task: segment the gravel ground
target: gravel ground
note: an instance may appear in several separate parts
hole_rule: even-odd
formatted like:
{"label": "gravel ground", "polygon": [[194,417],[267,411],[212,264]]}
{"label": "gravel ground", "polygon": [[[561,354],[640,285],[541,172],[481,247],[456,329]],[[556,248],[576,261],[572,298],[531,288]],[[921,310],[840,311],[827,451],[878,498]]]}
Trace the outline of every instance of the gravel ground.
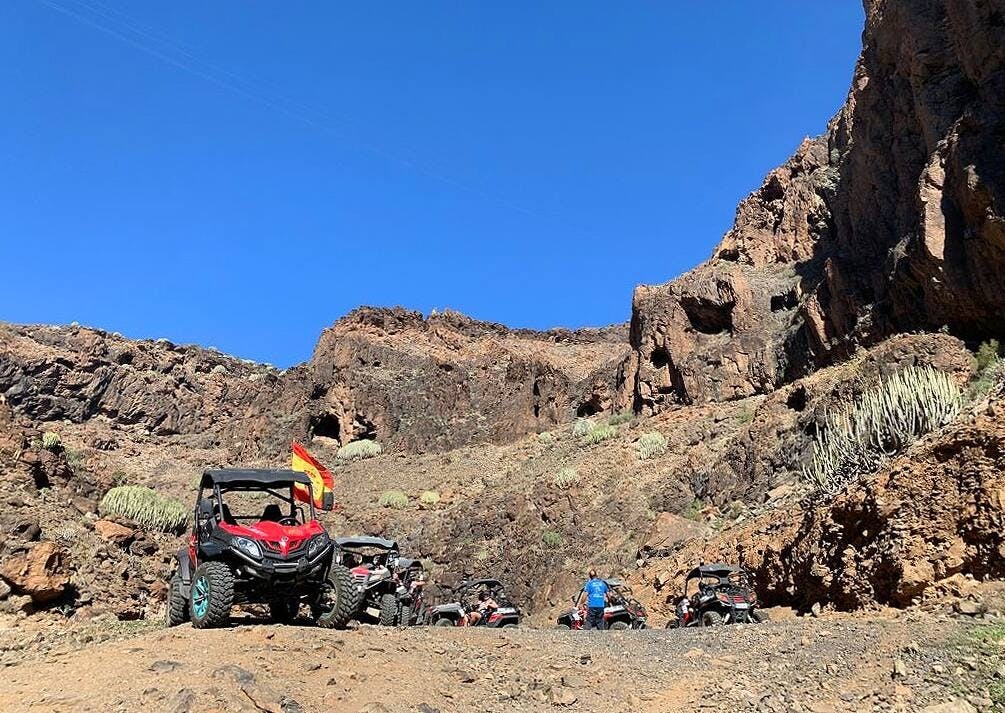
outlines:
{"label": "gravel ground", "polygon": [[[686,631],[586,632],[529,629],[506,631],[451,629],[396,630],[367,627],[345,632],[241,622],[220,631],[196,631],[187,626],[151,631],[109,622],[55,635],[44,628],[0,629],[4,674],[0,679],[0,709],[21,711],[134,710],[160,711],[265,710],[287,713],[327,710],[381,712],[589,710],[670,711],[913,711],[950,703],[958,707],[931,710],[1003,710],[996,701],[1005,667],[1001,659],[1005,623],[917,612],[892,616],[868,615],[796,619],[763,625]],[[20,635],[24,646],[11,646]]]}

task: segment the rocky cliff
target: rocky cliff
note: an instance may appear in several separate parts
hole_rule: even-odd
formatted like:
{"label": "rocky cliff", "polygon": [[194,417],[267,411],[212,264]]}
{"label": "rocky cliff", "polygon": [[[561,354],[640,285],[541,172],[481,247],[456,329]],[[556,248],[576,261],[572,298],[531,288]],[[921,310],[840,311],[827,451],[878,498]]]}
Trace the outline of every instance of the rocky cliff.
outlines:
{"label": "rocky cliff", "polygon": [[632,304],[631,341],[635,353],[626,371],[636,408],[650,413],[675,403],[733,399],[768,391],[793,378],[897,332],[944,329],[969,341],[1005,333],[1005,292],[1000,288],[1005,266],[1005,3],[1000,0],[867,0],[863,47],[847,101],[821,137],[805,141],[787,163],[769,174],[760,188],[739,205],[734,225],[706,264],[665,285],[638,287]]}
{"label": "rocky cliff", "polygon": [[198,447],[222,447],[239,457],[270,457],[286,450],[292,438],[330,438],[334,446],[367,437],[410,452],[443,450],[475,442],[503,442],[611,408],[619,389],[618,372],[629,351],[624,327],[593,330],[540,332],[511,329],[450,313],[425,319],[419,313],[400,309],[359,308],[322,333],[311,361],[286,372],[192,346],[178,346],[164,340],[133,341],[97,329],[5,326],[0,332],[0,394],[18,412],[34,422],[106,420],[113,428],[149,435],[185,437]]}

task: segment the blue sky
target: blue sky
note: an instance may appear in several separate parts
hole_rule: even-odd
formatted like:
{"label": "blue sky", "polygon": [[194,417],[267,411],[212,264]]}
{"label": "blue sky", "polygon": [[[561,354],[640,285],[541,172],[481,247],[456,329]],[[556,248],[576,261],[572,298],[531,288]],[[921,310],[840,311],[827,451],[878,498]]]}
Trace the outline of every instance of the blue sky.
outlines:
{"label": "blue sky", "polygon": [[7,0],[0,7],[0,241],[5,269],[0,285],[0,319],[16,322],[83,323],[138,337],[167,337],[285,366],[308,359],[319,331],[358,304],[403,305],[425,312],[450,307],[480,318],[528,327],[599,325],[627,320],[635,284],[664,282],[704,260],[732,220],[736,203],[808,135],[819,134],[844,99],[860,44],[862,3],[794,0],[637,2],[377,3],[237,1]]}

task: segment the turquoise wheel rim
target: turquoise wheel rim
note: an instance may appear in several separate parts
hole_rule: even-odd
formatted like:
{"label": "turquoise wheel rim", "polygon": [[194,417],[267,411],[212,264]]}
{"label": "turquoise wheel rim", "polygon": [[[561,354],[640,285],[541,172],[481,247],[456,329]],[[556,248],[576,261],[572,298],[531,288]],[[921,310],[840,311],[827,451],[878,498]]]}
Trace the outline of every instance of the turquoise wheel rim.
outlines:
{"label": "turquoise wheel rim", "polygon": [[194,583],[192,593],[192,603],[193,611],[197,618],[201,618],[205,616],[209,608],[210,586],[208,580],[205,576],[200,576]]}

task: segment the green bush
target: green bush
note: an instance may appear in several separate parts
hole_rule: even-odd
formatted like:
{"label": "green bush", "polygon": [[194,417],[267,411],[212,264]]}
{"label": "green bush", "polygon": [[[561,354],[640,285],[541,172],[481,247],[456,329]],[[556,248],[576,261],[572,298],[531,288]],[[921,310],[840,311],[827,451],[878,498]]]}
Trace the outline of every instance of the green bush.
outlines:
{"label": "green bush", "polygon": [[658,432],[650,432],[642,435],[638,440],[636,447],[638,455],[641,460],[645,460],[664,455],[668,447],[668,441],[662,433]]}
{"label": "green bush", "polygon": [[971,400],[977,400],[988,394],[997,384],[1005,379],[1005,363],[1000,357],[1000,343],[996,340],[989,340],[981,344],[975,355],[975,377],[968,389],[968,395]]}
{"label": "green bush", "polygon": [[430,490],[422,492],[419,497],[419,500],[422,505],[433,506],[440,502],[440,495],[438,491]]}
{"label": "green bush", "polygon": [[555,531],[549,530],[542,533],[542,542],[547,548],[554,549],[562,546],[565,541],[561,534]]}
{"label": "green bush", "polygon": [[958,385],[947,375],[930,367],[909,367],[888,377],[852,405],[826,417],[816,436],[810,464],[803,467],[803,477],[826,493],[833,493],[861,474],[874,471],[884,458],[902,451],[919,437],[951,422],[962,408],[962,393]]}
{"label": "green bush", "polygon": [[378,442],[371,440],[360,440],[353,441],[339,448],[336,454],[336,460],[343,462],[349,462],[367,459],[380,455],[383,451],[382,447]]}
{"label": "green bush", "polygon": [[608,425],[615,426],[630,422],[634,417],[634,413],[630,410],[620,412],[616,413],[609,417],[608,422],[607,420]]}
{"label": "green bush", "polygon": [[162,496],[149,487],[125,485],[112,488],[106,494],[98,507],[102,515],[122,518],[133,522],[140,526],[166,532],[179,532],[184,528],[188,519],[188,512],[181,502],[174,499]]}
{"label": "green bush", "polygon": [[410,501],[408,496],[403,492],[399,490],[389,490],[384,492],[380,495],[378,503],[382,507],[394,509],[402,509],[408,506]]}
{"label": "green bush", "polygon": [[702,512],[705,506],[702,500],[696,498],[687,505],[681,513],[682,516],[691,520],[698,521],[702,519]]}
{"label": "green bush", "polygon": [[60,437],[57,432],[48,431],[43,434],[41,441],[41,446],[46,450],[55,452],[60,450],[62,446]]}
{"label": "green bush", "polygon": [[538,434],[537,437],[540,442],[546,444],[550,444],[555,442],[555,437],[550,431],[545,431]]}
{"label": "green bush", "polygon": [[589,444],[595,444],[614,437],[617,435],[617,428],[609,425],[603,425],[595,428],[584,437],[584,443]]}
{"label": "green bush", "polygon": [[978,374],[985,372],[999,360],[1001,352],[999,340],[991,339],[980,344],[975,354],[976,366],[976,370]]}
{"label": "green bush", "polygon": [[574,437],[580,437],[589,435],[597,426],[594,422],[589,419],[583,418],[577,418],[573,425],[572,432]]}
{"label": "green bush", "polygon": [[580,478],[578,471],[574,468],[570,467],[564,467],[554,476],[554,485],[562,489],[566,489],[579,482]]}

